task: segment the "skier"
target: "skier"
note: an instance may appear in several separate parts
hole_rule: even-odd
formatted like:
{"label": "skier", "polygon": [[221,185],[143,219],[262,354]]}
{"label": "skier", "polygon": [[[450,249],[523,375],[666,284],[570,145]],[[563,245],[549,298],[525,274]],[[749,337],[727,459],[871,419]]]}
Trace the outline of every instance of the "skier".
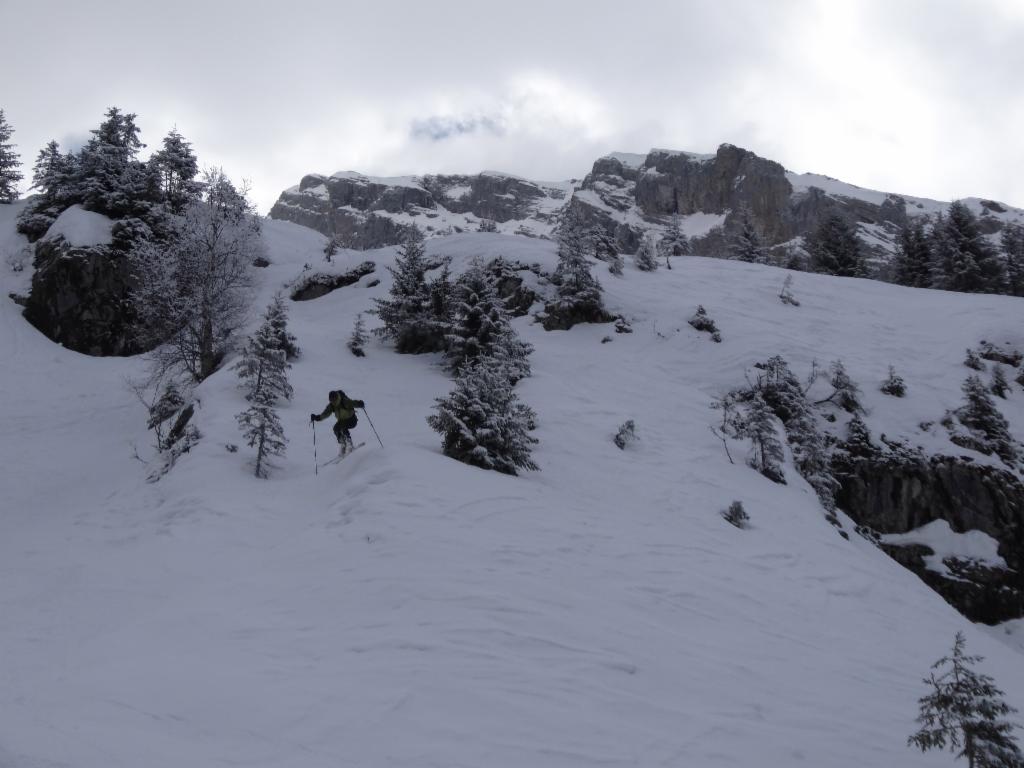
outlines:
{"label": "skier", "polygon": [[355,427],[357,423],[355,408],[365,408],[363,400],[354,400],[347,397],[343,391],[339,390],[329,391],[329,402],[323,411],[318,416],[315,412],[310,415],[311,423],[321,421],[333,413],[336,419],[333,430],[340,447],[340,454],[342,457],[353,450],[353,442],[349,430]]}

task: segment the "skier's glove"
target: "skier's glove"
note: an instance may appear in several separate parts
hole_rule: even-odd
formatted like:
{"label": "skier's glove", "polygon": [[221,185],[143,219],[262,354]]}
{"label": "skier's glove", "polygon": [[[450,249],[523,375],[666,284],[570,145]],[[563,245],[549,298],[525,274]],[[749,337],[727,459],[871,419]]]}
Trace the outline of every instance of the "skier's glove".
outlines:
{"label": "skier's glove", "polygon": [[310,422],[312,423],[317,421],[317,414],[313,413],[310,416]]}

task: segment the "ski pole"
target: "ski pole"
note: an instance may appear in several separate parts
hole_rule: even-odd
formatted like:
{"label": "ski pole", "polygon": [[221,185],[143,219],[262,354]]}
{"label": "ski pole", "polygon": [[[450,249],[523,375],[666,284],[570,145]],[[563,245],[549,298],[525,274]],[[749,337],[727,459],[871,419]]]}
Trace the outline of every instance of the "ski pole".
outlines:
{"label": "ski pole", "polygon": [[315,422],[311,420],[310,424],[313,432],[314,461],[315,475],[318,475],[318,468],[317,455],[315,431]]}
{"label": "ski pole", "polygon": [[382,442],[364,406],[363,410],[365,415],[366,415],[368,423],[369,423],[382,448],[384,447]]}

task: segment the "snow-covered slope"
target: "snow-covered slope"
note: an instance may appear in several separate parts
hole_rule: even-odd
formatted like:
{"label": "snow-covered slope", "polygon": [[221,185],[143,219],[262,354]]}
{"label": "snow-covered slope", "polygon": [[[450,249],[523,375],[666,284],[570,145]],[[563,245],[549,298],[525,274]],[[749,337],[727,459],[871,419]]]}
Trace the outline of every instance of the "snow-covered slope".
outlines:
{"label": "snow-covered slope", "polygon": [[[234,419],[244,402],[227,368],[198,387],[200,444],[157,484],[147,484],[142,460],[151,456],[143,411],[124,383],[143,369],[141,359],[90,358],[57,347],[25,323],[7,295],[23,278],[2,269],[0,360],[3,371],[0,522],[0,766],[179,768],[183,765],[350,766],[793,766],[881,768],[949,765],[949,756],[906,749],[925,672],[960,629],[1014,704],[1024,708],[1024,666],[1017,636],[973,627],[908,571],[856,534],[844,541],[825,520],[814,493],[789,469],[789,486],[775,485],[726,455],[709,429],[711,397],[739,383],[750,364],[779,352],[799,371],[839,356],[864,389],[872,427],[935,448],[946,438],[917,428],[960,402],[963,349],[983,338],[1024,342],[1020,299],[906,289],[875,282],[798,274],[794,285],[800,308],[778,302],[783,269],[700,258],[676,259],[674,270],[601,277],[610,307],[630,319],[635,331],[602,344],[610,325],[547,333],[524,316],[515,326],[535,347],[533,373],[517,390],[538,413],[537,472],[509,478],[445,459],[424,418],[451,383],[433,356],[400,356],[374,341],[360,360],[343,347],[356,316],[387,291],[393,249],[336,255],[339,270],[373,258],[376,273],[317,300],[291,304],[291,325],[304,352],[289,373],[296,397],[280,413],[291,445],[269,480],[253,478]],[[315,473],[310,415],[337,386],[364,400],[384,448],[362,419],[355,436],[367,444],[340,465]],[[258,310],[307,263],[321,263],[325,237],[289,222],[267,221],[265,235],[273,264],[263,271]],[[481,233],[431,239],[428,253],[452,255],[457,270],[476,254],[554,265],[554,245],[544,240]],[[725,340],[716,345],[685,323],[699,302],[716,321]],[[905,401],[876,392],[891,362],[910,387]],[[751,530],[734,530],[718,514],[737,498],[753,518]],[[1017,435],[1024,433],[1024,394],[1016,390],[1002,407]],[[610,440],[625,419],[635,419],[640,441],[625,452]],[[315,432],[320,461],[333,450],[323,425]]]}

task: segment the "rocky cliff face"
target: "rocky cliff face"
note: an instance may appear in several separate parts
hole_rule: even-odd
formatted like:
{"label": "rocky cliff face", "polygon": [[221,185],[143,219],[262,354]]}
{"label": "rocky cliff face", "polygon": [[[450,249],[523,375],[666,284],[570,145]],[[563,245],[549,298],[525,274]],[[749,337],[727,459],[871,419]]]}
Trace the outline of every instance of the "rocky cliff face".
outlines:
{"label": "rocky cliff face", "polygon": [[70,349],[92,355],[126,355],[138,351],[132,343],[128,296],[131,278],[126,257],[105,245],[82,247],[71,246],[63,237],[42,240],[36,244],[32,289],[25,305],[25,318],[50,338]]}
{"label": "rocky cliff face", "polygon": [[892,557],[915,573],[971,620],[993,624],[1024,616],[1024,486],[1014,473],[954,456],[925,456],[884,449],[856,456],[838,453],[833,467],[842,487],[836,501],[856,522],[882,534],[904,534],[937,520],[945,520],[953,532],[982,531],[998,542],[998,551],[1008,568],[995,568],[960,558],[945,558],[943,573],[928,565],[926,558],[937,553],[921,544],[894,544],[882,542],[882,546]]}
{"label": "rocky cliff face", "polygon": [[[825,217],[836,213],[858,228],[869,254],[881,270],[895,249],[899,229],[910,217],[935,214],[945,209],[947,203],[866,190],[824,176],[792,173],[773,161],[727,143],[710,155],[655,149],[645,155],[614,154],[597,160],[582,182],[538,183],[505,174],[483,173],[472,176],[444,175],[382,179],[349,172],[326,176],[314,174],[304,177],[298,186],[283,193],[269,215],[292,221],[337,238],[343,247],[365,249],[401,242],[406,228],[415,224],[428,234],[478,228],[483,218],[497,223],[500,233],[550,237],[555,225],[568,206],[615,238],[621,251],[634,254],[646,232],[660,233],[677,216],[697,255],[721,255],[741,209],[748,211],[754,228],[781,261],[800,247],[800,238],[815,229]],[[996,235],[1008,221],[1024,221],[1024,212],[987,200],[968,200],[986,233]]]}
{"label": "rocky cliff face", "polygon": [[377,178],[348,172],[327,176],[312,174],[304,177],[298,186],[284,192],[270,212],[270,216],[307,226],[335,239],[340,246],[362,250],[400,243],[408,229],[415,225],[429,234],[478,228],[482,220],[514,225],[504,231],[521,234],[546,234],[551,228],[555,214],[567,200],[570,185],[544,185],[509,175],[486,172],[472,176],[438,175],[419,177]]}

